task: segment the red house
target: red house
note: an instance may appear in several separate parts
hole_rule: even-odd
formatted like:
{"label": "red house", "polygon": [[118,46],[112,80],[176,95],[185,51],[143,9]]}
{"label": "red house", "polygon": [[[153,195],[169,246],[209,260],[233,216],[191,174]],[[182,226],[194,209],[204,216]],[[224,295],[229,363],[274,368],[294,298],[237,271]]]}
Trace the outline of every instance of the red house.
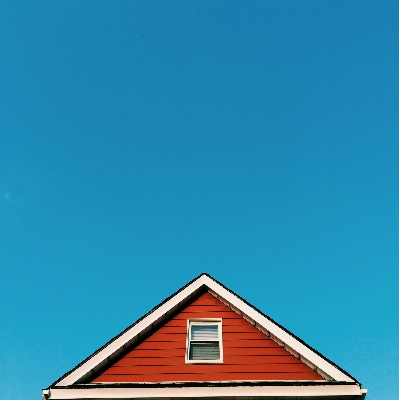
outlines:
{"label": "red house", "polygon": [[201,398],[246,399],[250,398],[279,399],[349,400],[364,399],[367,392],[356,379],[287,330],[207,274],[202,274],[175,293],[64,375],[43,391],[43,399],[186,399]]}

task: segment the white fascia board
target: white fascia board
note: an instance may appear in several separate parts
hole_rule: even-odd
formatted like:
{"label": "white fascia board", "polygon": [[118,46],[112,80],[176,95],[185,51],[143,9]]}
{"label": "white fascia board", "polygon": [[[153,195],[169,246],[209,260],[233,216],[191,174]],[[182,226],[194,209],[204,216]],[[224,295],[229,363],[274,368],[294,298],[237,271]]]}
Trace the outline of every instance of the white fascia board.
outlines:
{"label": "white fascia board", "polygon": [[55,385],[56,386],[67,386],[75,383],[102,362],[120,349],[127,343],[143,331],[152,324],[161,318],[170,310],[184,300],[191,294],[205,284],[203,278],[207,278],[206,281],[210,280],[207,276],[203,275],[200,277],[163,304],[153,312],[119,337],[112,342],[102,350],[93,356],[78,368],[74,370]]}
{"label": "white fascia board", "polygon": [[64,400],[69,399],[89,399],[93,400],[100,399],[170,398],[180,398],[184,397],[188,398],[211,397],[285,397],[313,397],[336,396],[361,396],[362,392],[358,385],[354,385],[298,386],[265,386],[247,387],[243,386],[233,387],[213,387],[209,386],[205,387],[155,388],[98,388],[76,389],[53,388],[49,390],[50,399]]}
{"label": "white fascia board", "polygon": [[310,362],[337,381],[354,382],[352,378],[341,371],[288,333],[224,287],[208,276],[203,274],[186,287],[160,306],[146,317],[133,326],[103,349],[89,359],[79,367],[72,371],[54,386],[65,386],[72,385],[117,351],[147,328],[158,321],[169,311],[183,301],[195,291],[204,285],[220,297],[264,328],[281,341]]}
{"label": "white fascia board", "polygon": [[219,296],[252,319],[261,326],[268,330],[273,335],[300,355],[337,381],[351,382],[355,382],[351,377],[347,375],[299,341],[291,335],[236,296],[213,280],[205,276],[208,279],[206,285]]}

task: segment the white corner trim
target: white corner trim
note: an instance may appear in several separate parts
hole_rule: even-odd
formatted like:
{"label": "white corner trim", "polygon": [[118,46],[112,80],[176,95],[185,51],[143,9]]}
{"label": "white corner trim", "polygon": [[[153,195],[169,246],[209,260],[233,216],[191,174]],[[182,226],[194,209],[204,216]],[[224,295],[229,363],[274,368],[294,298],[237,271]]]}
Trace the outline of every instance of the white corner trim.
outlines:
{"label": "white corner trim", "polygon": [[306,346],[250,306],[239,298],[206,275],[202,275],[163,304],[150,314],[104,348],[80,366],[67,375],[59,382],[54,386],[67,386],[75,383],[98,365],[116,352],[146,329],[159,320],[169,311],[183,301],[191,294],[202,286],[206,286],[234,307],[238,309],[266,329],[277,338],[337,381],[354,382],[354,380]]}
{"label": "white corner trim", "polygon": [[50,398],[59,400],[72,399],[125,399],[148,398],[172,398],[193,397],[197,398],[204,397],[246,397],[265,396],[277,397],[292,396],[296,397],[337,396],[362,396],[361,390],[358,385],[354,385],[298,386],[265,386],[247,387],[243,386],[233,387],[213,387],[209,386],[205,387],[155,388],[102,388],[72,389],[61,389],[56,388],[50,389]]}

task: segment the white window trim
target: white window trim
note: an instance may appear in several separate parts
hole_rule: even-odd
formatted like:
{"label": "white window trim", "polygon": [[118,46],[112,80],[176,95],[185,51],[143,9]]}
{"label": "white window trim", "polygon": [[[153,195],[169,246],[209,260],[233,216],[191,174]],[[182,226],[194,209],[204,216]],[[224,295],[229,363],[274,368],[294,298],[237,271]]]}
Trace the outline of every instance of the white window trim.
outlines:
{"label": "white window trim", "polygon": [[[187,322],[186,348],[185,363],[190,364],[201,363],[223,363],[223,354],[222,331],[222,319],[218,318],[208,318],[204,319],[188,319]],[[219,350],[220,358],[213,360],[189,360],[190,342],[190,327],[193,325],[218,325],[218,334]]]}

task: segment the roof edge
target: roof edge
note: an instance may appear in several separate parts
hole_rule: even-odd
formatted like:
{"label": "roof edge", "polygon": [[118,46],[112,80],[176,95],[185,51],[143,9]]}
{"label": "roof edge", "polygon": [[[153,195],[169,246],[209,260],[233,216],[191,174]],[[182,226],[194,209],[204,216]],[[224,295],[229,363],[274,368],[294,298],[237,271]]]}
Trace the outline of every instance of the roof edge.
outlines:
{"label": "roof edge", "polygon": [[92,358],[103,350],[116,340],[122,336],[128,331],[136,325],[154,312],[167,302],[178,294],[203,276],[205,275],[212,279],[213,279],[208,273],[203,273],[198,276],[179,289],[171,295],[155,306],[153,308],[130,325],[121,332],[112,338],[102,346],[96,350],[74,367],[68,371],[50,385],[47,390],[56,385],[73,372],[79,368]]}
{"label": "roof edge", "polygon": [[[359,386],[358,382],[334,381],[213,381],[197,382],[191,381],[193,382],[158,382],[154,383],[150,382],[136,383],[113,383],[79,384],[75,384],[67,386],[57,386],[56,389],[80,389],[103,388],[136,388],[151,387],[158,388],[169,387],[173,388],[188,387],[218,387],[259,386],[352,386],[350,385]],[[44,390],[49,390],[49,388],[45,388]]]}
{"label": "roof edge", "polygon": [[360,382],[346,371],[333,362],[300,338],[266,314],[265,314],[260,310],[256,307],[240,296],[207,273],[202,273],[198,278],[203,275],[205,275],[212,280],[229,292],[238,298],[250,307],[274,324],[284,331],[296,340],[301,343],[305,346],[310,350],[315,353],[329,363],[346,375],[352,379],[361,386]]}

